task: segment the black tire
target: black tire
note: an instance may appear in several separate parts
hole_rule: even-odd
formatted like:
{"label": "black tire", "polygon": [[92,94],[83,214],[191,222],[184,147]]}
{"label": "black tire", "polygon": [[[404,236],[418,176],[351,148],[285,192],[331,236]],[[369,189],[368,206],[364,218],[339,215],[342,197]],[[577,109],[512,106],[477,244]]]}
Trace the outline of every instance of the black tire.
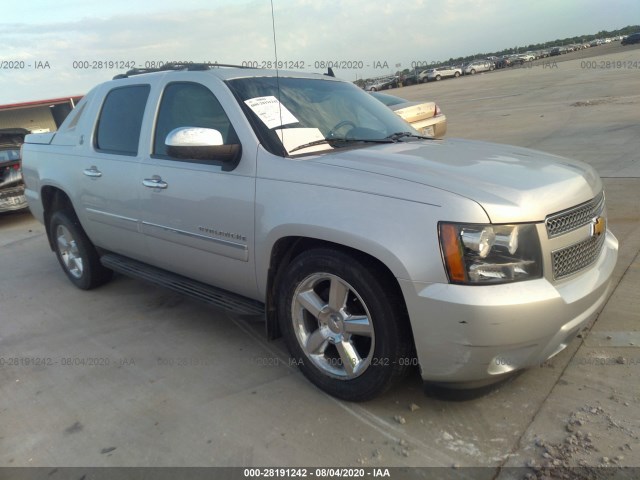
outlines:
{"label": "black tire", "polygon": [[435,77],[436,81],[440,81],[441,80],[441,76],[439,75],[438,75]]}
{"label": "black tire", "polygon": [[[339,250],[327,249],[314,249],[301,254],[288,265],[279,284],[278,299],[278,315],[281,329],[292,357],[305,376],[319,388],[336,397],[349,401],[365,401],[383,393],[415,363],[408,320],[403,300],[383,273],[367,267],[365,263]],[[333,299],[329,296],[330,290],[334,292]],[[352,361],[343,362],[345,358]]]}
{"label": "black tire", "polygon": [[475,75],[476,74],[476,70],[475,69],[471,69],[471,72],[470,70],[471,75]]}
{"label": "black tire", "polygon": [[95,288],[109,281],[112,277],[113,272],[102,265],[95,247],[86,235],[74,212],[64,210],[53,213],[49,223],[49,231],[57,258],[63,270],[71,282],[80,289],[87,290]]}
{"label": "black tire", "polygon": [[460,73],[456,71],[454,75],[457,79],[460,75]]}

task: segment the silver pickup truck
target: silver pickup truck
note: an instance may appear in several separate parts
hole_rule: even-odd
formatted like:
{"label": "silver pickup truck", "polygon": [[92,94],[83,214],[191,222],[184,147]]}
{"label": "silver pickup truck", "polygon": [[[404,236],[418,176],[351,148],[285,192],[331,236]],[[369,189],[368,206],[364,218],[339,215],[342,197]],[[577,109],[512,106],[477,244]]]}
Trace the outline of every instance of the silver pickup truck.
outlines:
{"label": "silver pickup truck", "polygon": [[22,152],[27,201],[34,215],[46,226],[49,242],[68,278],[79,288],[92,289],[111,279],[113,271],[139,277],[240,314],[265,315],[268,338],[283,336],[296,364],[315,385],[340,398],[360,402],[381,393],[413,366],[419,366],[423,380],[465,388],[497,381],[515,371],[537,365],[561,351],[597,314],[606,300],[617,255],[617,241],[607,228],[604,186],[592,168],[582,163],[522,148],[463,140],[436,140],[423,137],[381,103],[353,85],[330,76],[192,64],[168,66],[159,71],[131,71],[92,89],[56,133],[28,135]]}

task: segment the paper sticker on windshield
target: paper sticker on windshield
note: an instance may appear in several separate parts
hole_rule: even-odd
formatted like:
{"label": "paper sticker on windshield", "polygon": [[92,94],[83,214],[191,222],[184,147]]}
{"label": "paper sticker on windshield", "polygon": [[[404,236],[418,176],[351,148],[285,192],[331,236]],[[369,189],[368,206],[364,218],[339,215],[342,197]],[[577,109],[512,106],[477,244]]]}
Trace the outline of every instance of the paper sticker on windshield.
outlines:
{"label": "paper sticker on windshield", "polygon": [[258,97],[247,100],[245,102],[248,106],[265,124],[269,129],[288,124],[297,123],[298,119],[274,96],[265,96],[263,97]]}
{"label": "paper sticker on windshield", "polygon": [[326,150],[332,147],[326,143],[324,143],[317,145],[311,145],[307,147],[299,148],[300,147],[314,142],[323,141],[324,137],[319,129],[315,128],[288,128],[284,129],[276,129],[275,131],[288,153],[293,153],[298,154],[309,153],[315,151]]}

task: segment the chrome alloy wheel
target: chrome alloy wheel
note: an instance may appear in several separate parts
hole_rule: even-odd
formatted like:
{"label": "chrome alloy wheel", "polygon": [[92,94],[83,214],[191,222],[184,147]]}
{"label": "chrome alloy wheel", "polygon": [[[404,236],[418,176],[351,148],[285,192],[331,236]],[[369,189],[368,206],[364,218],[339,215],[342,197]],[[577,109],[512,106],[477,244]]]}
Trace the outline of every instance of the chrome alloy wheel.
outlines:
{"label": "chrome alloy wheel", "polygon": [[56,239],[58,251],[66,269],[74,278],[81,278],[83,273],[83,260],[78,248],[77,242],[73,237],[70,231],[63,225],[58,225],[56,231]]}
{"label": "chrome alloy wheel", "polygon": [[302,280],[294,292],[292,303],[292,321],[297,341],[308,359],[325,374],[343,380],[349,380],[360,376],[371,365],[375,346],[375,335],[370,313],[362,299],[352,286],[336,275],[325,273],[315,273]]}

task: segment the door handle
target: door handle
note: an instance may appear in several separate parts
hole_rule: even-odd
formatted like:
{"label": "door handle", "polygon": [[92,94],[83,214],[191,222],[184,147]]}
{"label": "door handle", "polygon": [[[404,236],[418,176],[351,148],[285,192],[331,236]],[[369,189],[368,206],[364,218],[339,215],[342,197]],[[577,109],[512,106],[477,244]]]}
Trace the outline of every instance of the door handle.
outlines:
{"label": "door handle", "polygon": [[165,189],[169,186],[166,182],[162,181],[161,177],[155,175],[151,178],[143,179],[142,183],[145,187],[154,188]]}
{"label": "door handle", "polygon": [[101,177],[103,173],[99,171],[96,166],[92,166],[88,169],[84,169],[82,173],[86,176],[93,177]]}

